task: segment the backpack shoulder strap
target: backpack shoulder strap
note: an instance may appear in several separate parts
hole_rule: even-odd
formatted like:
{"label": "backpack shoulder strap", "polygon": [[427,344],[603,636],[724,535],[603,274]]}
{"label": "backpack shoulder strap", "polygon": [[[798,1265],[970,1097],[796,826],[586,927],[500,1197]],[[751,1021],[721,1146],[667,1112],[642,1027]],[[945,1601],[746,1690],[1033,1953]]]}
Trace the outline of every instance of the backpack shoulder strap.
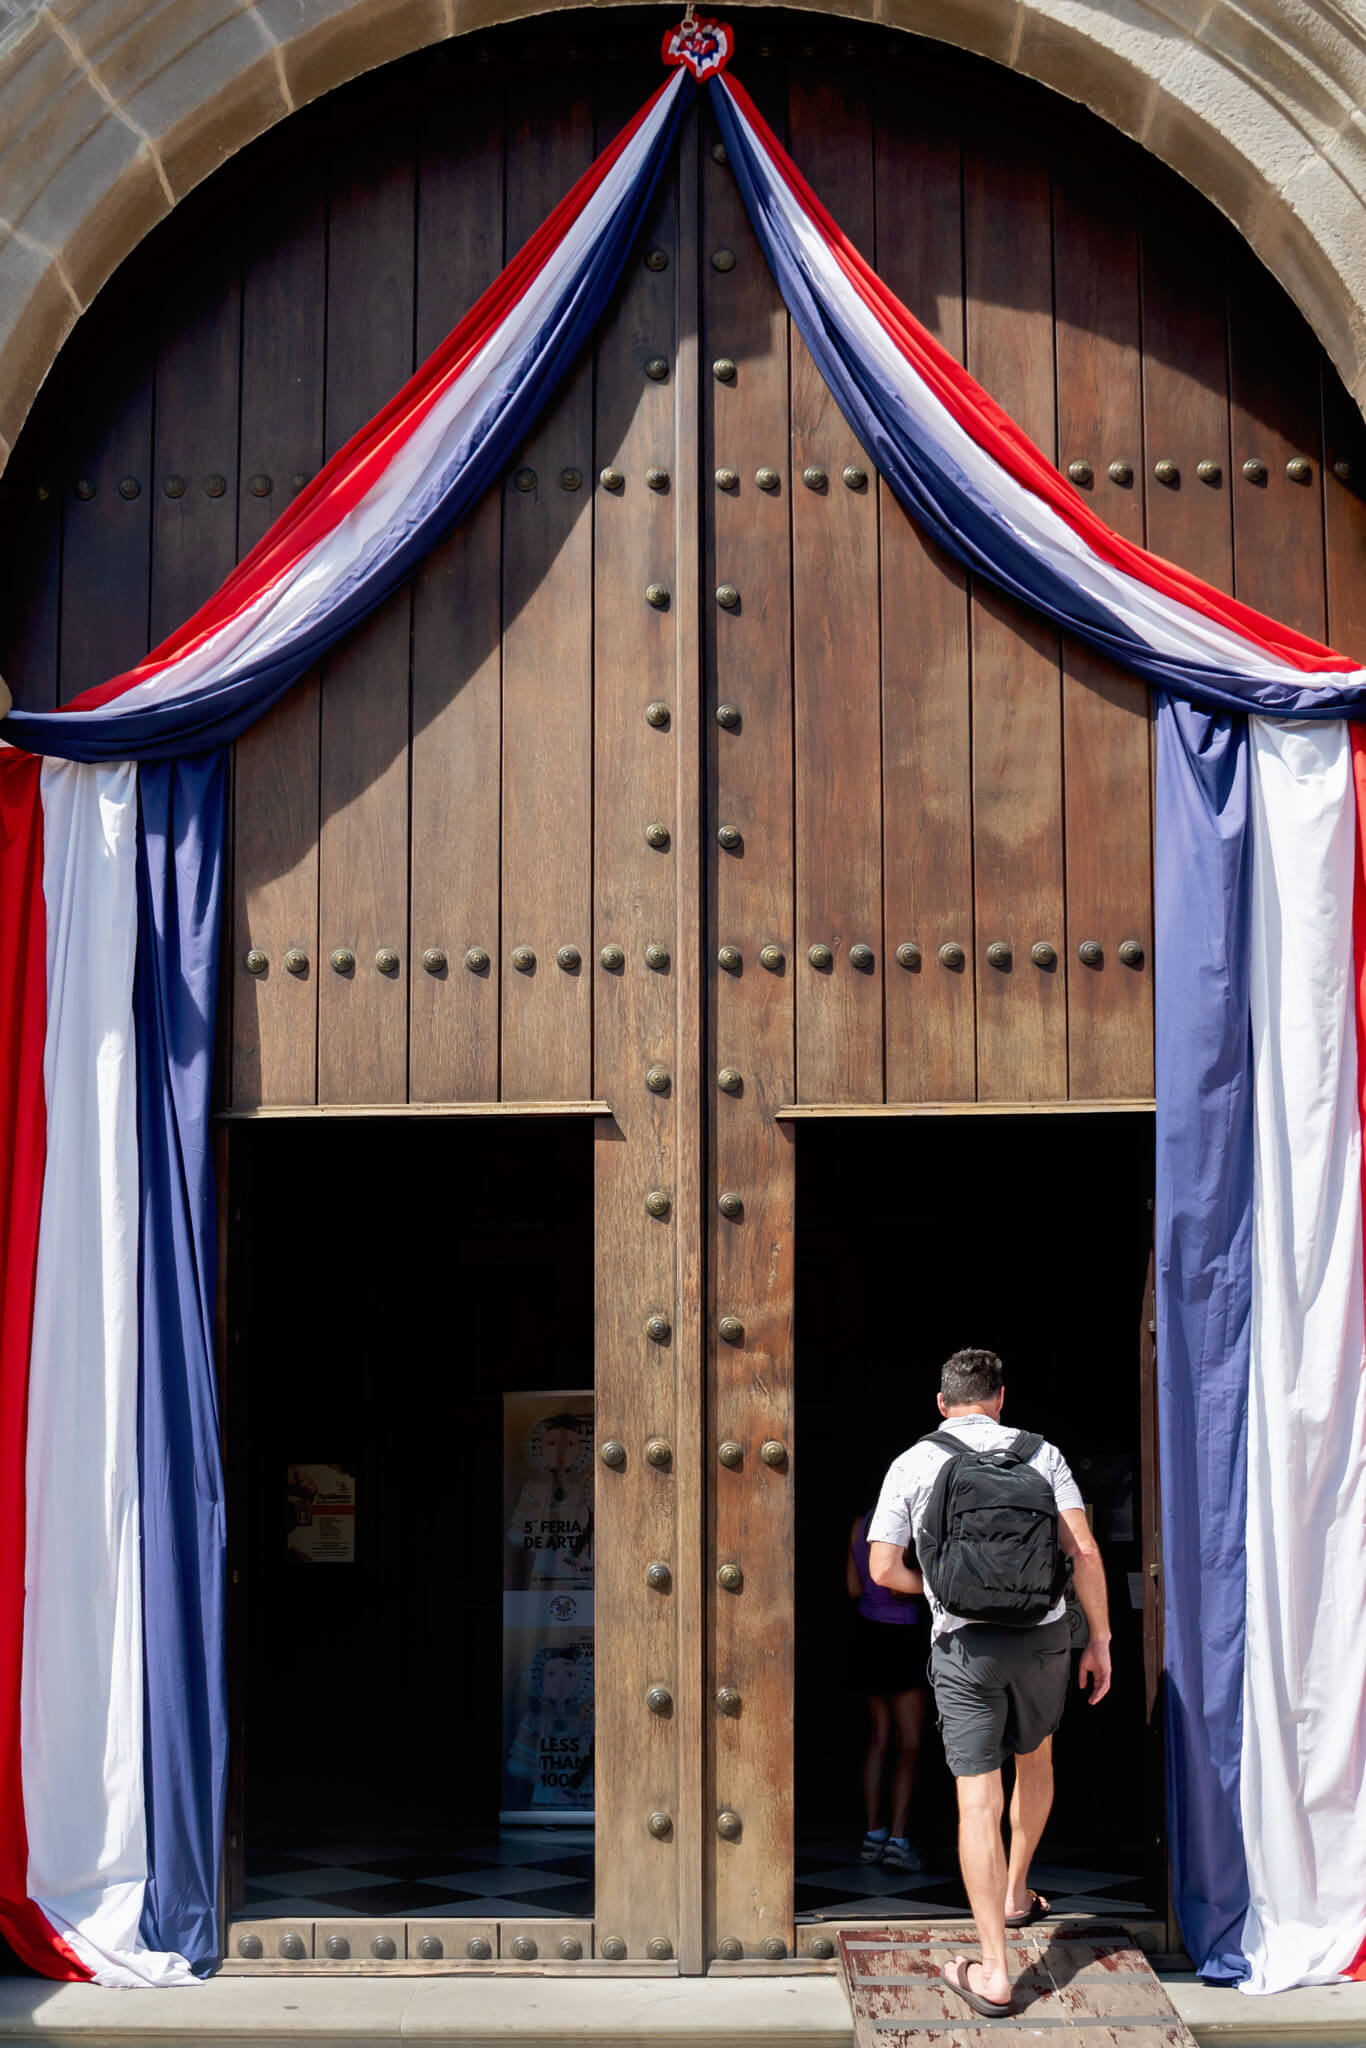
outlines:
{"label": "backpack shoulder strap", "polygon": [[1039,1433],[1020,1432],[1011,1447],[1012,1454],[1020,1463],[1027,1463],[1032,1459],[1045,1441]]}
{"label": "backpack shoulder strap", "polygon": [[947,1430],[931,1432],[917,1441],[924,1444],[932,1444],[954,1455],[962,1455],[969,1447]]}

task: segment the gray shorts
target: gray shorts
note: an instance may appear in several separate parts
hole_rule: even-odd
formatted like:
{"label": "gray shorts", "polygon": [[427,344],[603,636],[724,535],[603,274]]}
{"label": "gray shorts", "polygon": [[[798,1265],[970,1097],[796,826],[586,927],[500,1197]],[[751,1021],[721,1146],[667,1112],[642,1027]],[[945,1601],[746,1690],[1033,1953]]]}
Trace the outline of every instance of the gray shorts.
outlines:
{"label": "gray shorts", "polygon": [[933,1640],[929,1669],[948,1765],[956,1778],[996,1771],[1007,1756],[1031,1753],[1058,1729],[1064,1711],[1071,1669],[1069,1624],[1065,1618],[1036,1627],[1012,1628],[976,1623],[966,1625]]}

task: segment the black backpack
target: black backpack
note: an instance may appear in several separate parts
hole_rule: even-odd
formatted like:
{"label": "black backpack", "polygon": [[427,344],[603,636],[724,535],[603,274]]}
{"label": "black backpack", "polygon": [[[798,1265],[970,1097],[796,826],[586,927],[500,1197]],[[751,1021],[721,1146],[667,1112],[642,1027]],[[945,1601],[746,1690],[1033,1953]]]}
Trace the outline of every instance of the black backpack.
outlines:
{"label": "black backpack", "polygon": [[1038,1434],[1020,1433],[1011,1444],[980,1452],[945,1430],[920,1439],[952,1453],[937,1472],[925,1517],[915,1539],[920,1564],[938,1602],[949,1613],[964,1620],[1024,1627],[1040,1622],[1064,1592],[1072,1564],[1059,1543],[1057,1505],[1047,1475],[1029,1463],[1043,1441]]}

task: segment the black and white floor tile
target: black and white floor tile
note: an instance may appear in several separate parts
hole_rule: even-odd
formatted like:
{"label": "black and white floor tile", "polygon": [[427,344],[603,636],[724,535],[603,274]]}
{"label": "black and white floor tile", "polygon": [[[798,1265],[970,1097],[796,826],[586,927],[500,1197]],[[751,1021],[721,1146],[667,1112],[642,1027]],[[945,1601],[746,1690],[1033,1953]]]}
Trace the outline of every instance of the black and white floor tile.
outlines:
{"label": "black and white floor tile", "polygon": [[[485,1843],[448,1848],[428,1843],[322,1841],[248,1851],[245,1918],[581,1918],[591,1916],[593,1901],[593,1830],[587,1827],[510,1829]],[[857,1842],[803,1843],[796,1860],[795,1901],[798,1921],[846,1920],[854,1916],[967,1918],[968,1906],[951,1856],[924,1854],[922,1871],[902,1872],[860,1862]],[[1136,1874],[1058,1862],[1036,1864],[1030,1881],[1049,1898],[1055,1912],[1146,1916],[1142,1881]]]}
{"label": "black and white floor tile", "polygon": [[581,1918],[591,1916],[593,1895],[593,1832],[591,1828],[509,1829],[490,1842],[457,1848],[389,1842],[319,1842],[248,1851],[243,1918]]}
{"label": "black and white floor tile", "polygon": [[[914,1873],[861,1863],[856,1843],[802,1845],[796,1861],[795,1900],[797,1921],[846,1920],[855,1917],[923,1917],[929,1914],[946,1919],[970,1917],[966,1897],[951,1858],[922,1852],[923,1869]],[[1047,1897],[1055,1913],[1146,1916],[1151,1909],[1143,1901],[1143,1882],[1137,1874],[1040,1863],[1031,1872],[1031,1883]]]}

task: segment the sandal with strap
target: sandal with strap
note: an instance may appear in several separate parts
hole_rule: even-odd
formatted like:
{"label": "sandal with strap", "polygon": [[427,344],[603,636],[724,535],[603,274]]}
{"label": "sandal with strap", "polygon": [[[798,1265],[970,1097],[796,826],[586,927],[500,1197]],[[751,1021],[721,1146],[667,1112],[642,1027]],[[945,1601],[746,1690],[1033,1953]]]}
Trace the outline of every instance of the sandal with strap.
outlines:
{"label": "sandal with strap", "polygon": [[[993,2001],[973,1991],[967,1981],[969,1971],[974,1966],[981,1967],[980,1961],[955,1954],[941,1967],[940,1976],[945,1985],[981,2016],[994,2019],[1008,2016],[1011,2011],[1011,2003]],[[954,1966],[958,1966],[958,1975],[951,1975]]]}
{"label": "sandal with strap", "polygon": [[1031,1904],[1025,1913],[1006,1917],[1004,1924],[1009,1929],[1018,1929],[1031,1926],[1048,1916],[1051,1910],[1050,1902],[1046,1898],[1031,1890],[1029,1895]]}

